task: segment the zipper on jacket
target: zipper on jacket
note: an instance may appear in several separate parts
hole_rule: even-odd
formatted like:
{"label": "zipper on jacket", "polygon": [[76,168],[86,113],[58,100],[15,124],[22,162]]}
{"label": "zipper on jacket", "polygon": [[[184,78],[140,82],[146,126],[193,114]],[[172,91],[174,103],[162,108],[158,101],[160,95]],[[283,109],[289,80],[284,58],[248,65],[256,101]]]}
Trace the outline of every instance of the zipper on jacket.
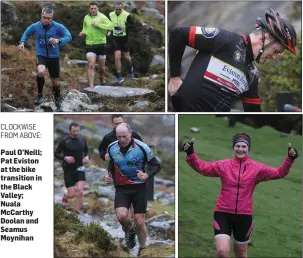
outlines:
{"label": "zipper on jacket", "polygon": [[235,215],[237,213],[238,203],[239,192],[240,184],[240,177],[241,173],[240,172],[241,172],[241,168],[242,160],[240,160],[240,162],[239,174],[238,179],[238,188],[236,202]]}
{"label": "zipper on jacket", "polygon": [[49,58],[48,48],[47,44],[48,46],[47,41],[47,31],[50,29],[51,25],[47,28],[44,28],[43,24],[42,26],[43,26],[45,33],[45,45],[47,58]]}

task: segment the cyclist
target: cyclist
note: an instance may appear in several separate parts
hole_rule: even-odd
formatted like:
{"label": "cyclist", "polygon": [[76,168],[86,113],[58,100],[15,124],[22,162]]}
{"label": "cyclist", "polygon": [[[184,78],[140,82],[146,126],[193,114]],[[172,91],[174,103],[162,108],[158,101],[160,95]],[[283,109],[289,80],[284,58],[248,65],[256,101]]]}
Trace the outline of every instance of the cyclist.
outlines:
{"label": "cyclist", "polygon": [[[125,233],[125,238],[127,247],[132,249],[136,245],[135,238],[135,234],[137,233],[140,247],[138,256],[142,250],[146,248],[147,230],[145,223],[145,217],[147,205],[147,191],[146,182],[150,176],[151,177],[157,174],[160,170],[161,166],[149,147],[144,143],[136,139],[132,138],[132,132],[130,126],[123,122],[116,127],[116,135],[118,140],[110,144],[108,148],[108,152],[113,165],[111,172],[105,178],[106,183],[110,184],[114,179],[114,185],[116,190],[115,203],[116,215]],[[129,209],[131,204],[133,205],[134,212],[135,230],[133,227],[129,214]],[[149,167],[147,172],[145,168],[148,163]]]}
{"label": "cyclist", "polygon": [[246,133],[239,133],[233,136],[232,142],[234,153],[234,158],[210,162],[201,161],[193,150],[194,139],[190,142],[185,143],[181,149],[187,153],[186,161],[190,167],[202,175],[210,177],[220,177],[222,183],[220,196],[217,200],[216,206],[214,210],[214,219],[213,224],[215,236],[217,253],[218,257],[229,257],[230,249],[230,237],[232,232],[234,239],[234,249],[235,257],[247,257],[247,250],[250,236],[253,226],[252,215],[253,213],[252,202],[254,190],[257,184],[264,181],[279,179],[283,178],[287,176],[293,163],[298,156],[298,152],[289,143],[287,155],[282,164],[279,168],[274,168],[250,159],[248,154],[251,147],[251,139]]}
{"label": "cyclist", "polygon": [[35,34],[36,38],[36,45],[37,67],[37,82],[38,92],[37,96],[35,100],[35,104],[37,105],[41,104],[43,96],[43,89],[45,82],[44,76],[46,72],[46,68],[48,68],[52,83],[52,89],[55,102],[58,111],[62,110],[61,109],[60,104],[61,104],[60,89],[60,84],[59,80],[60,74],[59,47],[64,45],[72,40],[71,34],[70,33],[65,26],[52,20],[54,12],[50,7],[43,7],[41,15],[41,20],[31,25],[27,28],[23,34],[21,39],[18,48],[23,51],[28,39],[31,35]]}
{"label": "cyclist", "polygon": [[82,206],[83,196],[83,191],[86,179],[85,178],[85,168],[82,163],[88,163],[90,159],[88,155],[88,147],[85,138],[79,135],[80,131],[80,127],[78,123],[72,122],[69,127],[70,134],[60,141],[56,149],[54,154],[57,159],[62,160],[62,167],[64,171],[64,177],[65,185],[67,189],[67,196],[65,193],[62,202],[67,203],[69,199],[76,197],[76,206],[77,210],[80,210]]}
{"label": "cyclist", "polygon": [[[121,50],[124,57],[127,61],[129,65],[128,72],[128,77],[133,79],[134,75],[131,57],[129,53],[128,34],[128,30],[133,28],[134,26],[132,19],[130,14],[123,9],[123,3],[115,3],[115,10],[109,14],[111,20],[114,25],[113,34],[113,40],[115,60],[116,71],[115,75],[117,83],[123,83],[124,79],[121,74]],[[110,32],[107,34],[109,35],[112,33]]]}
{"label": "cyclist", "polygon": [[105,15],[98,11],[97,3],[91,2],[89,5],[89,13],[84,17],[83,24],[83,28],[79,35],[81,37],[86,36],[86,54],[88,62],[88,81],[89,87],[94,87],[94,72],[96,60],[98,57],[99,71],[99,75],[100,85],[105,85],[104,75],[105,71],[106,51],[106,46],[107,40],[106,36],[107,30],[111,30],[113,25],[109,19]]}
{"label": "cyclist", "polygon": [[[267,60],[276,59],[286,49],[296,55],[296,32],[293,26],[287,17],[269,8],[261,17],[257,18],[254,31],[248,35],[241,35],[222,29],[193,26],[187,27],[176,27],[171,29],[169,43],[170,80],[168,86],[168,90],[170,94],[173,107],[176,112],[230,112],[232,101],[241,96],[245,112],[261,112],[260,100],[258,92],[259,82],[259,77],[257,68],[254,62],[264,64]],[[181,61],[186,45],[198,50],[185,78],[181,81],[180,74]]]}

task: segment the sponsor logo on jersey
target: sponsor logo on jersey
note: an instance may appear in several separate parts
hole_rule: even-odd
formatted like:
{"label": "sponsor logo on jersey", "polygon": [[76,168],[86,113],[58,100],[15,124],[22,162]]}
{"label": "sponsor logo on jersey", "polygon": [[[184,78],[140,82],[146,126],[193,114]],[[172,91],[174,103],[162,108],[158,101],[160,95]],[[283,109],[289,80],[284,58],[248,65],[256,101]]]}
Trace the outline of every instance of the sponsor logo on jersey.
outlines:
{"label": "sponsor logo on jersey", "polygon": [[208,38],[213,38],[218,34],[220,30],[216,28],[206,27],[196,27],[196,34],[201,34],[205,37]]}
{"label": "sponsor logo on jersey", "polygon": [[221,86],[237,94],[240,94],[248,90],[248,86],[247,79],[244,73],[238,69],[231,65],[219,59],[212,56],[210,60],[206,71],[204,75],[204,78],[215,83],[216,84]]}
{"label": "sponsor logo on jersey", "polygon": [[240,51],[238,50],[236,50],[233,55],[233,59],[238,63],[239,61],[240,63],[242,59],[242,55]]}

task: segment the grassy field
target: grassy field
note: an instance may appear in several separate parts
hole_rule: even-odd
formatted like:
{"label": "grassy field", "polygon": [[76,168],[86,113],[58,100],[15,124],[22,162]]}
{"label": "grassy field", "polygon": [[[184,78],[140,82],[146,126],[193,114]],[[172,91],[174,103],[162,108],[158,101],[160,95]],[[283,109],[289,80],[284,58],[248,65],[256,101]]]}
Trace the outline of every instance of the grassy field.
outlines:
{"label": "grassy field", "polygon": [[[251,237],[253,245],[248,248],[248,257],[302,257],[302,160],[300,156],[302,147],[302,137],[295,135],[282,136],[272,128],[266,127],[255,129],[239,123],[233,128],[228,128],[227,120],[209,115],[179,115],[179,139],[190,139],[195,136],[194,149],[201,160],[210,161],[229,158],[233,156],[231,140],[233,135],[238,132],[246,132],[251,136],[252,140],[251,158],[274,167],[279,167],[287,153],[287,145],[289,141],[299,152],[299,156],[287,177],[282,180],[276,180],[260,183],[256,188],[254,195],[254,227]],[[185,161],[186,154],[179,152],[179,253],[179,257],[216,257],[213,228],[213,211],[221,186],[220,179],[203,177],[192,170]],[[192,126],[200,128],[200,133],[193,133],[189,130]],[[233,252],[230,257],[234,257]]]}

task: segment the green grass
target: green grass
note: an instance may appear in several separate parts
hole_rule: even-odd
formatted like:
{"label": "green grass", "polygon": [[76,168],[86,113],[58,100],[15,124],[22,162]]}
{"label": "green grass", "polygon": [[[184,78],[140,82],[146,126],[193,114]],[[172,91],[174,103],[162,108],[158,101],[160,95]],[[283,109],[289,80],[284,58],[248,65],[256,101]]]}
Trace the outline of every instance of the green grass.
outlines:
{"label": "green grass", "polygon": [[[253,244],[248,250],[248,257],[302,257],[302,175],[301,156],[296,161],[287,177],[282,180],[276,180],[260,183],[256,188],[254,195],[254,227],[251,237]],[[255,129],[239,123],[233,128],[228,128],[227,120],[208,115],[179,115],[179,138],[190,138],[195,137],[194,149],[201,160],[210,161],[229,158],[233,156],[231,140],[233,135],[238,132],[246,132],[251,136],[252,140],[251,158],[274,167],[279,167],[286,155],[288,141],[300,152],[301,148],[302,136],[289,135],[280,138],[280,133],[269,127],[264,127],[260,129]],[[213,211],[221,186],[220,179],[203,177],[192,170],[185,161],[185,153],[179,153],[179,257],[216,257],[213,228]],[[191,127],[200,127],[200,133],[189,132]],[[234,257],[233,252],[230,257]]]}

